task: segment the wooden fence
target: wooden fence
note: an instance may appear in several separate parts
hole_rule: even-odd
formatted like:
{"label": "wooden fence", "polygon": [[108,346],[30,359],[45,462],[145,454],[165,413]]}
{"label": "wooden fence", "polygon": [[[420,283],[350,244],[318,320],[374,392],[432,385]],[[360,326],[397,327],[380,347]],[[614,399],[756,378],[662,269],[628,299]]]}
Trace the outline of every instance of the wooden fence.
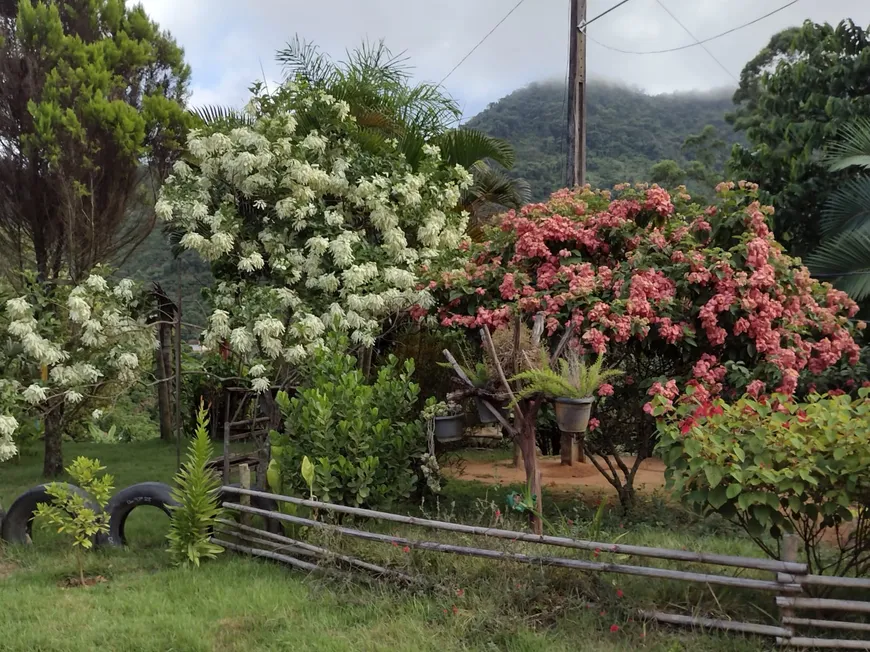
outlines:
{"label": "wooden fence", "polygon": [[[235,487],[225,486],[222,491],[240,495],[240,503],[223,503],[223,508],[240,513],[240,523],[222,518],[212,541],[231,550],[279,561],[303,570],[333,573],[341,572],[331,566],[325,567],[297,558],[308,557],[317,560],[339,560],[352,567],[410,582],[420,581],[409,575],[285,536],[252,527],[251,518],[255,516],[323,530],[354,538],[410,548],[542,566],[562,567],[585,571],[632,575],[762,591],[774,594],[780,615],[778,625],[715,619],[654,611],[640,611],[643,617],[670,624],[718,629],[774,637],[778,645],[802,648],[870,650],[870,640],[826,638],[797,635],[803,631],[816,629],[870,632],[870,623],[799,617],[798,613],[827,611],[854,614],[870,614],[870,601],[842,600],[808,597],[803,588],[813,586],[870,589],[870,579],[810,575],[806,564],[797,560],[797,539],[790,535],[784,540],[782,560],[757,558],[631,545],[613,544],[454,523],[333,504]],[[491,539],[538,544],[549,547],[591,551],[601,555],[612,554],[759,571],[772,574],[771,579],[756,579],[712,572],[700,572],[554,556],[543,556],[415,539],[354,528],[250,506],[252,498],[272,500],[329,512]]]}

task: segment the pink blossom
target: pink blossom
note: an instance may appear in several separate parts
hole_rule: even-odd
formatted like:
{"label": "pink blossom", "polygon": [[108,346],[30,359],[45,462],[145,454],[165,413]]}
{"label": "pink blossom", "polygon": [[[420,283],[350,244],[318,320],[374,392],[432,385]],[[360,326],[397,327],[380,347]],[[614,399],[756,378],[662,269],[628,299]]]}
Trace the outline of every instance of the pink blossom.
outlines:
{"label": "pink blossom", "polygon": [[612,385],[607,383],[604,383],[599,386],[598,391],[598,395],[602,397],[608,396],[612,396],[614,393],[614,389]]}

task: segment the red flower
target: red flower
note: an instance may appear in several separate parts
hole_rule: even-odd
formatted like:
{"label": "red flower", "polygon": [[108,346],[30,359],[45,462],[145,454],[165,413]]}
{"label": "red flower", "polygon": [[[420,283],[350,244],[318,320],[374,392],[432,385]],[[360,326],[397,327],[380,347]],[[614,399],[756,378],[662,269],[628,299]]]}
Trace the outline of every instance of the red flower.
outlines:
{"label": "red flower", "polygon": [[392,541],[392,546],[397,547],[398,547],[398,543],[396,541]]}
{"label": "red flower", "polygon": [[596,558],[599,556],[601,551],[600,548],[596,548],[593,553]]}
{"label": "red flower", "polygon": [[617,589],[616,594],[618,598],[623,598],[624,596],[624,594],[622,590],[621,589]]}
{"label": "red flower", "polygon": [[458,588],[456,592],[457,597],[463,597],[464,593],[464,591],[462,588]]}
{"label": "red flower", "polygon": [[619,630],[619,626],[615,624],[612,624],[610,627],[610,631],[613,633],[618,632]]}
{"label": "red flower", "polygon": [[458,614],[458,609],[456,605],[453,605],[452,607],[452,611],[454,615]]}
{"label": "red flower", "polygon": [[410,551],[410,547],[408,546],[404,546],[402,550],[405,553],[409,553]]}

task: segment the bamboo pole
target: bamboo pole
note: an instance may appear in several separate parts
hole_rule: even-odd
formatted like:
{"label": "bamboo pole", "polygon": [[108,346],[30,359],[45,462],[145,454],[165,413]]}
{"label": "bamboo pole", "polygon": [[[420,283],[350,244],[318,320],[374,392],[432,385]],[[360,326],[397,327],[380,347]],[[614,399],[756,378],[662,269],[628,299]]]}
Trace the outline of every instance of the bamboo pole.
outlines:
{"label": "bamboo pole", "polygon": [[[606,572],[694,582],[739,588],[772,591],[782,591],[782,585],[775,581],[752,579],[637,566],[554,557],[539,557],[518,553],[485,549],[426,541],[417,541],[401,537],[363,531],[296,516],[228,503],[223,503],[223,507],[231,510],[255,514],[302,525],[324,529],[349,536],[377,542],[401,545],[416,549],[503,560],[539,566],[552,566],[599,572]],[[794,585],[793,590],[800,591],[800,586]]]}
{"label": "bamboo pole", "polygon": [[212,537],[210,541],[215,544],[231,550],[239,552],[271,559],[285,563],[299,569],[314,572],[325,572],[326,570],[308,562],[303,561],[290,556],[268,551],[252,548],[229,542]]}
{"label": "bamboo pole", "polygon": [[315,554],[311,551],[307,551],[301,548],[287,545],[282,546],[281,544],[245,534],[237,531],[223,528],[215,528],[214,533],[228,536],[233,539],[237,539],[245,542],[271,546],[270,550],[274,552],[280,552],[303,556],[320,557],[320,555]]}
{"label": "bamboo pole", "polygon": [[863,613],[870,613],[870,602],[850,600],[830,599],[802,597],[777,597],[776,602],[779,607],[783,607],[797,609],[814,609],[832,611],[841,611]]}
{"label": "bamboo pole", "polygon": [[[250,466],[245,463],[239,464],[239,476],[241,489],[251,489],[251,477]],[[240,497],[240,504],[247,506],[251,506],[251,496],[243,494]],[[251,525],[251,519],[250,515],[242,514],[241,519],[242,524],[247,525]]]}
{"label": "bamboo pole", "polygon": [[500,362],[498,358],[498,354],[496,349],[488,327],[485,325],[481,330],[482,337],[492,357],[500,381],[509,395],[511,404],[516,406],[514,409],[518,411],[521,419],[524,419],[516,400],[516,398],[508,382]]}
{"label": "bamboo pole", "polygon": [[789,563],[776,560],[639,546],[588,541],[547,535],[540,535],[495,528],[491,528],[439,521],[316,501],[252,490],[244,491],[237,487],[225,486],[222,491],[239,494],[244,493],[251,495],[323,510],[435,529],[481,536],[607,553],[727,566],[766,571],[800,573],[808,568],[802,563]]}
{"label": "bamboo pole", "polygon": [[870,623],[861,623],[845,621],[821,619],[791,617],[783,618],[783,622],[791,625],[809,627],[815,627],[827,629],[841,629],[857,631],[865,631],[870,632]]}
{"label": "bamboo pole", "polygon": [[802,576],[798,575],[793,577],[792,581],[805,586],[809,585],[837,587],[842,588],[857,588],[870,589],[870,578],[842,577],[834,576],[808,575]]}
{"label": "bamboo pole", "polygon": [[395,577],[411,583],[419,582],[419,579],[407,574],[380,566],[352,557],[334,552],[330,550],[308,543],[240,524],[224,519],[218,519],[219,523],[253,534],[275,540],[269,543],[277,545],[282,543],[297,547],[308,552],[317,554],[326,557],[334,558],[349,564],[378,574]]}
{"label": "bamboo pole", "polygon": [[228,394],[225,406],[225,417],[223,439],[223,481],[224,485],[228,485],[230,482],[230,423],[229,419],[230,403],[230,397]]}
{"label": "bamboo pole", "polygon": [[813,648],[842,649],[851,650],[870,650],[870,641],[866,641],[842,639],[825,639],[801,637],[783,638],[776,638],[777,645],[804,648],[802,649]]}
{"label": "bamboo pole", "polygon": [[661,622],[671,624],[702,627],[706,628],[773,636],[786,636],[790,635],[790,630],[780,627],[760,624],[716,619],[667,613],[662,612],[642,610],[638,612],[641,616]]}
{"label": "bamboo pole", "polygon": [[[783,537],[781,552],[781,560],[787,563],[792,562],[796,562],[798,558],[798,538],[793,534],[786,533]],[[785,627],[785,619],[794,616],[794,610],[790,607],[784,606],[780,608],[780,621]],[[786,586],[788,582],[794,576],[781,573],[777,573],[776,580],[784,586]],[[787,638],[792,636],[794,632],[791,628],[785,628],[787,633],[783,635]]]}

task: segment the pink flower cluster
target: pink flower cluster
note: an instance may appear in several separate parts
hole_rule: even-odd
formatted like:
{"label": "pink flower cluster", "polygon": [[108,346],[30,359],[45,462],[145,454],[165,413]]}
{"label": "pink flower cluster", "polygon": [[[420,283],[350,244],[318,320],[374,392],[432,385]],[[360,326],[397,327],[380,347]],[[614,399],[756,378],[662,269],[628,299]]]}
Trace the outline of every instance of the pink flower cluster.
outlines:
{"label": "pink flower cluster", "polygon": [[[505,215],[489,241],[471,246],[466,263],[457,270],[432,275],[442,325],[472,328],[506,326],[518,311],[530,321],[535,314],[544,314],[547,335],[555,336],[568,325],[575,329],[574,347],[580,352],[601,354],[650,350],[678,361],[683,371],[665,385],[655,383],[650,391],[675,401],[682,388],[691,387],[695,401],[717,396],[728,385],[723,360],[738,360],[758,371],[748,387],[727,388],[760,394],[773,388],[786,393],[794,392],[801,370],[819,373],[842,360],[856,363],[859,351],[848,321],[858,308],[845,294],[812,279],[807,270],[782,252],[767,223],[772,210],[754,200],[755,185],[726,183],[721,188],[723,204],[701,209],[679,196],[679,213],[666,190],[656,187],[614,188],[614,197],[587,189],[564,190],[554,194],[548,203],[531,205]],[[720,219],[729,222],[728,240],[704,242]]]}

